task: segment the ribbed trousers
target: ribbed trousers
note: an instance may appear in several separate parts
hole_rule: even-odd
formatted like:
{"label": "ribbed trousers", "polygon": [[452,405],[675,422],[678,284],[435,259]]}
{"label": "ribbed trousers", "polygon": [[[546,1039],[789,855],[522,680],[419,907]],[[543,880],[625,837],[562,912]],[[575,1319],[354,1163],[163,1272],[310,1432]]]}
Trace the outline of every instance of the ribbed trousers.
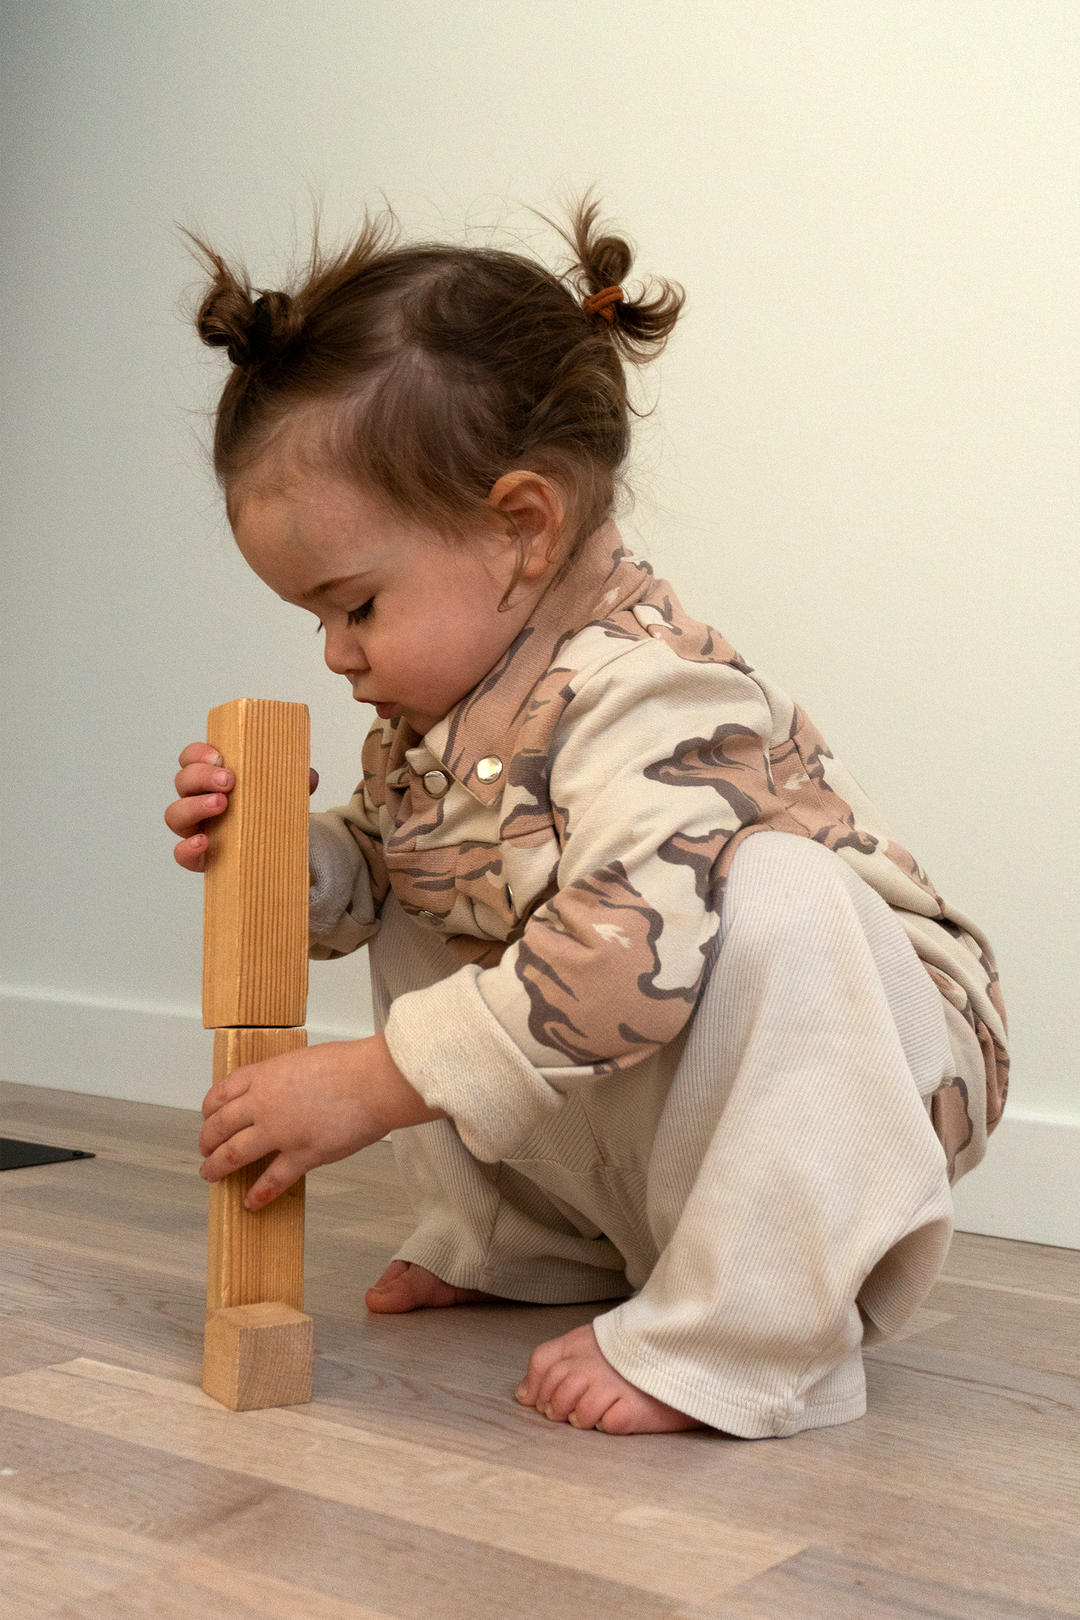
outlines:
{"label": "ribbed trousers", "polygon": [[[395,1132],[395,1151],[419,1224],[399,1254],[452,1283],[538,1303],[622,1299],[593,1322],[605,1358],[632,1383],[702,1422],[747,1438],[782,1435],[857,1418],[866,1410],[861,1344],[896,1332],[928,1293],[947,1251],[953,1221],[945,1157],[929,1121],[926,1100],[955,1070],[940,998],[890,908],[833,853],[802,837],[765,831],[744,841],[733,860],[722,908],[719,953],[686,1031],[651,1060],[569,1091],[562,1107],[509,1160],[488,1164],[469,1155],[449,1120]],[[390,903],[371,951],[376,1010],[383,1020],[394,997],[442,978],[456,967],[442,943]]]}

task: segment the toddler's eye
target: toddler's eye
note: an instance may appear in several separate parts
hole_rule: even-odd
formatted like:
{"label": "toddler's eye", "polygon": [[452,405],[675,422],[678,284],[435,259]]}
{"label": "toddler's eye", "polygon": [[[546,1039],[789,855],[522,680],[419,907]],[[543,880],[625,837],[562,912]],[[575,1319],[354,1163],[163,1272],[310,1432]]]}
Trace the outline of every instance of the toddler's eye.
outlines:
{"label": "toddler's eye", "polygon": [[358,624],[364,620],[369,616],[373,599],[370,599],[353,610],[349,611],[347,618],[347,622],[350,626]]}

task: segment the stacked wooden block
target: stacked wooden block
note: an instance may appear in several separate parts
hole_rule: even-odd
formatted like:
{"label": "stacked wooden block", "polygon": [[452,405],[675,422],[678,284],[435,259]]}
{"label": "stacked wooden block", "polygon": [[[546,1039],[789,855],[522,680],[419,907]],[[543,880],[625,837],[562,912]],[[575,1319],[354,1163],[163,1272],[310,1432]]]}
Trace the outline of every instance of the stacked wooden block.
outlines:
{"label": "stacked wooden block", "polygon": [[[219,1084],[235,1069],[306,1045],[308,858],[309,715],[305,704],[240,699],[210,711],[207,738],[237,777],[226,813],[208,824],[204,922],[203,1023],[214,1030],[213,1081]],[[211,1186],[203,1389],[234,1411],[310,1401],[313,1358],[311,1319],[303,1314],[304,1180],[259,1211],[246,1210],[244,1197],[270,1161],[265,1157]]]}

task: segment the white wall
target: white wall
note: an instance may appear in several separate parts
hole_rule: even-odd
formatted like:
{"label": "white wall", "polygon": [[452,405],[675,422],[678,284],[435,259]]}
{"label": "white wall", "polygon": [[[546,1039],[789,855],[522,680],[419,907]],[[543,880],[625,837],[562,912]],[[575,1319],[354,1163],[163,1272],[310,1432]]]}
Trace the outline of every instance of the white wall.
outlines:
{"label": "white wall", "polygon": [[[200,733],[209,706],[241,694],[309,702],[325,806],[352,789],[366,714],[322,667],[309,620],[274,600],[234,555],[201,445],[223,362],[200,348],[178,308],[194,277],[173,223],[193,224],[249,257],[257,283],[272,285],[320,196],[331,235],[386,192],[410,231],[484,241],[497,225],[546,250],[550,238],[522,208],[595,180],[640,245],[640,267],[682,279],[691,299],[637,454],[635,537],[690,604],[799,698],[945,892],[984,924],[997,946],[1015,1034],[1014,1120],[1080,1145],[1073,1027],[1077,995],[1077,293],[1080,10],[1069,0],[672,0],[533,0],[529,6],[466,0],[45,1],[8,10],[3,25],[5,208],[4,612],[6,920],[0,964],[11,1019],[5,1077],[177,1103],[201,1095],[199,882],[173,867],[161,818],[178,746]],[[366,1028],[362,961],[315,966],[310,1022],[327,1030]]]}

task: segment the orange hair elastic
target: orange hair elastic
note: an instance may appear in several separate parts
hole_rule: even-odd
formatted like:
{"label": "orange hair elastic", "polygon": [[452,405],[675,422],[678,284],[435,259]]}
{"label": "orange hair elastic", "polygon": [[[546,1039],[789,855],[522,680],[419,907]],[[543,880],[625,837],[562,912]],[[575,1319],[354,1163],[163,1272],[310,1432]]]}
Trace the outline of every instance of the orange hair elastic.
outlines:
{"label": "orange hair elastic", "polygon": [[624,289],[620,286],[609,286],[585,298],[582,303],[582,307],[587,313],[598,314],[610,324],[614,324],[615,316],[613,305],[625,301]]}

